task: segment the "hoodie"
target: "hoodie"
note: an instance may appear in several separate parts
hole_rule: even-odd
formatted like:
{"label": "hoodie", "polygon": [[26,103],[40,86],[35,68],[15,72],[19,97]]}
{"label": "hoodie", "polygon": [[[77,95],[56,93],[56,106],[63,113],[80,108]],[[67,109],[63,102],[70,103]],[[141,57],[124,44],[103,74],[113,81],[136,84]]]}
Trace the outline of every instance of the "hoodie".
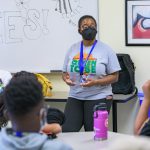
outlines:
{"label": "hoodie", "polygon": [[17,137],[17,136],[12,133],[14,132],[9,132],[9,129],[3,127],[0,133],[0,150],[72,150],[72,148],[67,145],[57,141],[48,139],[46,135],[44,135],[37,133],[27,133],[22,137]]}

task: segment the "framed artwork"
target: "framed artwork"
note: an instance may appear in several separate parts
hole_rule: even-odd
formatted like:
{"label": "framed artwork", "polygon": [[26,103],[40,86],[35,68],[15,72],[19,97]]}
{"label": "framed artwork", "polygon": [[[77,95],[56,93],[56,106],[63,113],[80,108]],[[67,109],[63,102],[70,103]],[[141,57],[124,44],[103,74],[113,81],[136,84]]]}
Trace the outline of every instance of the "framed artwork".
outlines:
{"label": "framed artwork", "polygon": [[126,35],[126,46],[150,46],[150,0],[126,0],[125,11],[125,21],[126,31],[125,29]]}

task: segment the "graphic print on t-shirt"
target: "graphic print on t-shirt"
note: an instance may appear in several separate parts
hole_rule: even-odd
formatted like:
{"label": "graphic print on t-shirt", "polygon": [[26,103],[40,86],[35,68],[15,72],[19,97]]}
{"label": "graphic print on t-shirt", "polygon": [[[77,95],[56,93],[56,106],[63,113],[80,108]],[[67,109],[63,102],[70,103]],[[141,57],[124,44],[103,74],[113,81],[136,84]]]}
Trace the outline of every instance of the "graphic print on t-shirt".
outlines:
{"label": "graphic print on t-shirt", "polygon": [[[96,65],[97,59],[92,56],[92,54],[91,54],[87,62],[86,63],[84,70],[84,73],[87,74],[96,74]],[[79,65],[80,55],[78,52],[78,54],[74,56],[72,61],[71,64],[70,68],[70,72],[79,72]],[[88,54],[86,53],[83,54],[84,58],[84,61],[85,63],[87,56],[88,58]]]}

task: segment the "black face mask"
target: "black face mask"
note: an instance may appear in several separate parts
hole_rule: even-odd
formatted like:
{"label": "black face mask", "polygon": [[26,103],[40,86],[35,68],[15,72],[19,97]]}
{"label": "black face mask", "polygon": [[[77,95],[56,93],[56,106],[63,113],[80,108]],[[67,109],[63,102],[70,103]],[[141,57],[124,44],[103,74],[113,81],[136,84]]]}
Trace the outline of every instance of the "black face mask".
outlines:
{"label": "black face mask", "polygon": [[84,40],[94,40],[95,37],[97,33],[97,30],[94,28],[89,27],[85,29],[84,29],[81,34]]}

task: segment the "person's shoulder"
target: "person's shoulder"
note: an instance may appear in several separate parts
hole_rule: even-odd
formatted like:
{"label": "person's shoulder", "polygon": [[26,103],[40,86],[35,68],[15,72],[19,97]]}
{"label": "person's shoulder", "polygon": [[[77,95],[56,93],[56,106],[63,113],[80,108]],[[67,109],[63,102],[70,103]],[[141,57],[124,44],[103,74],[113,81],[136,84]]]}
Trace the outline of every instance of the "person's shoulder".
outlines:
{"label": "person's shoulder", "polygon": [[10,75],[12,74],[8,71],[4,70],[0,70],[0,75]]}
{"label": "person's shoulder", "polygon": [[80,49],[80,45],[81,41],[79,41],[71,45],[68,51],[67,50],[67,55],[70,55],[71,53],[75,53],[74,52],[79,50]]}
{"label": "person's shoulder", "polygon": [[64,143],[63,143],[60,141],[51,140],[47,140],[44,144],[42,148],[42,150],[47,150],[51,149],[56,150],[63,150],[61,149],[66,150],[72,150],[72,148],[68,145]]}
{"label": "person's shoulder", "polygon": [[7,85],[10,80],[11,80],[12,76],[10,72],[4,70],[0,70],[0,77],[5,87]]}
{"label": "person's shoulder", "polygon": [[80,46],[81,42],[82,41],[79,41],[77,42],[73,44],[72,44],[71,48],[75,48]]}
{"label": "person's shoulder", "polygon": [[[1,127],[0,134],[0,144],[2,141],[1,140],[5,137],[6,140],[8,137],[8,136],[7,132],[8,128],[4,127],[2,129]],[[10,131],[10,128],[9,129]]]}
{"label": "person's shoulder", "polygon": [[106,51],[113,51],[113,49],[107,44],[99,40],[98,41],[98,46],[99,46],[105,50]]}

